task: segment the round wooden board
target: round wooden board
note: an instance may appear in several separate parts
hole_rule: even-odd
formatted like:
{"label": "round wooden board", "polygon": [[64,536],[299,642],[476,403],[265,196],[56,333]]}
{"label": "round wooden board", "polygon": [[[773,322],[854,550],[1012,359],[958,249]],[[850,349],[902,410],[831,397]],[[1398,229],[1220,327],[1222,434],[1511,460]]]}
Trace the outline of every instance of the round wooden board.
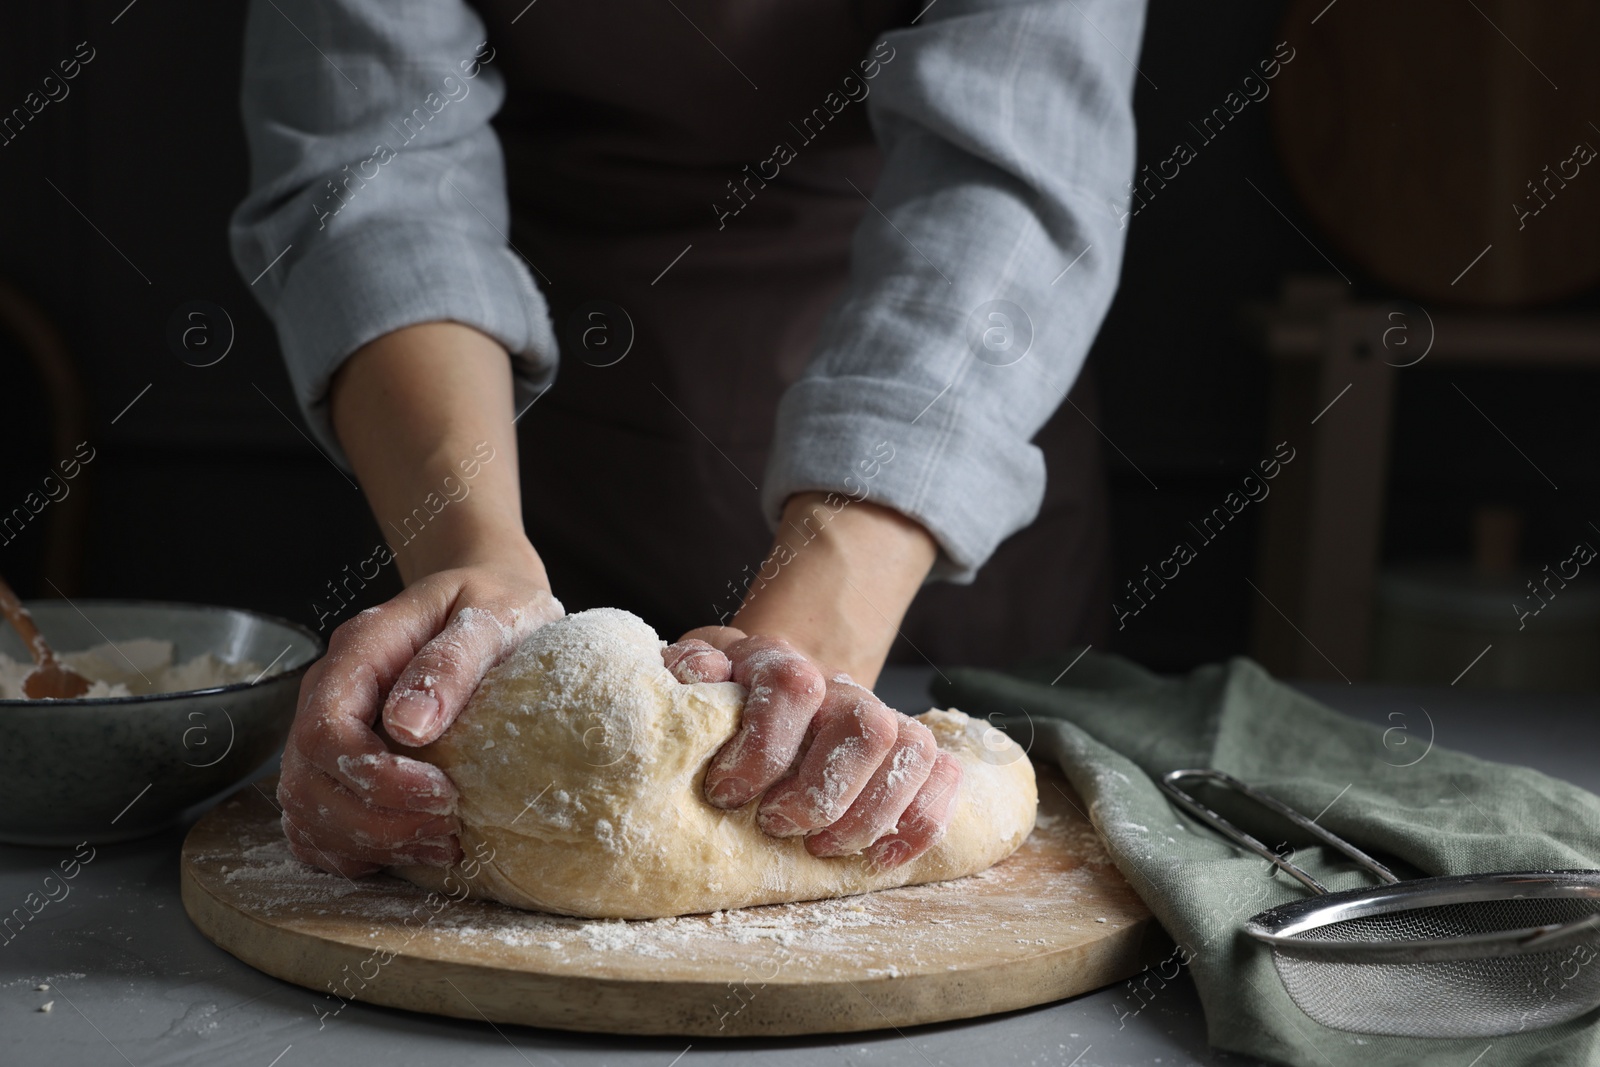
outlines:
{"label": "round wooden board", "polygon": [[1070,787],[1052,770],[1040,769],[1040,826],[1015,854],[985,873],[957,881],[894,889],[848,898],[651,921],[581,920],[439,897],[385,874],[355,882],[299,864],[286,850],[269,780],[243,789],[202,818],[189,833],[182,852],[182,898],[188,915],[207,937],[254,968],[324,994],[320,1012],[336,1013],[350,1000],[447,1015],[580,1031],[734,1037],[856,1031],[967,1018],[1050,1002],[1122,980],[1146,966],[1165,935],[1112,864]]}

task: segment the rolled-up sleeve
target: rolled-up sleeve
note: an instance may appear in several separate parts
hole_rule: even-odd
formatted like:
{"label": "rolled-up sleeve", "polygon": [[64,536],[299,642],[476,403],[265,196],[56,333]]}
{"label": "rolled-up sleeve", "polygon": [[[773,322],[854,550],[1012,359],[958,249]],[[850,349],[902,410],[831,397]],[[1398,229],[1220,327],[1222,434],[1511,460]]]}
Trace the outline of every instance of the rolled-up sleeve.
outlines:
{"label": "rolled-up sleeve", "polygon": [[331,376],[352,351],[387,332],[418,323],[451,319],[492,336],[511,353],[519,406],[531,400],[554,376],[557,348],[546,305],[527,263],[508,245],[509,211],[500,145],[490,123],[505,94],[480,18],[460,0],[252,0],[247,19],[242,108],[251,162],[251,191],[232,216],[229,239],[235,264],[274,323],[297,397],[315,434],[340,462],[346,462],[331,427],[326,395]]}
{"label": "rolled-up sleeve", "polygon": [[886,33],[875,54],[884,57],[865,103],[886,161],[852,246],[850,282],[824,323],[812,361],[781,401],[773,448],[763,485],[763,508],[774,523],[792,493],[822,489],[867,497],[920,521],[941,545],[933,577],[968,582],[1001,541],[1036,517],[1046,482],[1042,456],[1031,440],[1072,386],[1114,294],[1122,257],[1125,200],[1135,154],[1131,95],[1144,16],[1143,0],[940,0],[911,26]]}

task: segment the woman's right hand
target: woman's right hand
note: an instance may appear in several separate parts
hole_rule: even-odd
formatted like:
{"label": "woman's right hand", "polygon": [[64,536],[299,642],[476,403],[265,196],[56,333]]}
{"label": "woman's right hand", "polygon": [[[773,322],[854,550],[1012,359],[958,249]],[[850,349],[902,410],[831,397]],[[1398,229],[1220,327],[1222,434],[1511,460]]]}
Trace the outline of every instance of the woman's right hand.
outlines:
{"label": "woman's right hand", "polygon": [[308,671],[302,683],[296,717],[284,753],[277,794],[291,851],[300,861],[354,878],[393,864],[451,865],[461,858],[455,787],[438,767],[392,751],[375,727],[381,713],[383,731],[399,746],[416,747],[438,739],[459,714],[487,671],[510,655],[532,631],[564,614],[551,593],[540,565],[476,563],[437,571],[415,580],[400,595],[345,622],[332,633],[327,655]]}

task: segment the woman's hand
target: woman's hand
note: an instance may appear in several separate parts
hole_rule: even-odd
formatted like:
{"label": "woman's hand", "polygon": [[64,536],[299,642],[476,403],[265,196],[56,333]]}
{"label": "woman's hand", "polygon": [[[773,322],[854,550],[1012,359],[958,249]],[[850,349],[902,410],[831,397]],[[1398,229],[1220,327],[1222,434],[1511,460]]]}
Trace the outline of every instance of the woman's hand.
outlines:
{"label": "woman's hand", "polygon": [[283,759],[278,795],[291,852],[303,862],[353,877],[393,864],[450,865],[460,859],[455,787],[438,767],[391,751],[375,727],[380,715],[386,735],[399,745],[416,747],[438,739],[459,714],[485,673],[516,649],[536,628],[563,615],[542,577],[522,565],[481,564],[429,573],[387,603],[363,612],[334,630],[327,655],[308,671],[302,683],[297,713]]}
{"label": "woman's hand", "polygon": [[522,528],[510,363],[504,348],[486,335],[458,323],[440,322],[408,326],[363,345],[339,368],[329,389],[334,426],[381,528],[400,534],[394,560],[407,587],[399,596],[344,623],[332,634],[328,654],[307,673],[283,762],[278,792],[291,849],[302,861],[353,877],[399,862],[446,866],[460,857],[455,789],[442,770],[394,751],[377,729],[378,720],[394,747],[415,747],[437,739],[456,718],[484,675],[540,626],[561,616],[541,561]]}
{"label": "woman's hand", "polygon": [[961,777],[960,764],[937,749],[931,730],[889,707],[842,672],[830,674],[780,637],[749,636],[731,627],[706,627],[691,632],[662,652],[665,664],[681,683],[736,681],[748,691],[740,729],[721,749],[708,768],[704,785],[707,801],[724,810],[739,807],[766,793],[757,817],[762,830],[775,837],[804,836],[807,850],[816,857],[832,857],[866,852],[877,866],[890,869],[917,857],[937,843],[948,823]]}
{"label": "woman's hand", "polygon": [[761,827],[774,837],[805,836],[809,853],[823,858],[865,852],[879,867],[895,867],[924,853],[938,841],[949,822],[962,773],[958,762],[939,751],[929,729],[886,706],[862,683],[875,681],[905,610],[934,560],[935,543],[919,525],[878,505],[802,493],[789,501],[769,565],[775,576],[748,590],[735,627],[697,628],[663,651],[664,663],[681,682],[736,680],[748,691],[740,729],[713,759],[704,781],[707,800],[729,810],[765,794],[758,813]]}

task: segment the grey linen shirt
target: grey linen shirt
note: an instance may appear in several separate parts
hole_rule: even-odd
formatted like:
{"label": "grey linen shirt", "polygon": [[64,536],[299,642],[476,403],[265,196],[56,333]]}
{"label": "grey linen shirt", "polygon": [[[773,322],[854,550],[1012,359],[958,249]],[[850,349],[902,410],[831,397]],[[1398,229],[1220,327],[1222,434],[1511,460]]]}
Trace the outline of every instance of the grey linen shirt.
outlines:
{"label": "grey linen shirt", "polygon": [[[937,0],[910,26],[884,34],[896,57],[878,72],[865,105],[885,163],[852,246],[849,282],[825,321],[804,374],[781,398],[761,504],[774,526],[788,496],[806,489],[858,494],[870,469],[870,498],[921,522],[942,547],[934,577],[968,582],[1000,542],[1035,519],[1046,479],[1041,453],[1030,441],[1072,386],[1116,289],[1135,148],[1130,94],[1145,12],[1143,0]],[[234,262],[275,325],[299,402],[315,434],[335,458],[346,463],[331,426],[327,394],[331,374],[359,346],[406,325],[452,319],[493,336],[511,355],[520,409],[554,379],[558,347],[544,298],[523,259],[508,246],[509,210],[500,145],[490,123],[506,92],[481,20],[464,0],[251,0],[248,13],[242,107],[251,160],[251,188],[229,227]],[[341,201],[335,188],[354,174],[366,182],[359,196]],[[893,462],[874,466],[881,441],[894,447]]]}

